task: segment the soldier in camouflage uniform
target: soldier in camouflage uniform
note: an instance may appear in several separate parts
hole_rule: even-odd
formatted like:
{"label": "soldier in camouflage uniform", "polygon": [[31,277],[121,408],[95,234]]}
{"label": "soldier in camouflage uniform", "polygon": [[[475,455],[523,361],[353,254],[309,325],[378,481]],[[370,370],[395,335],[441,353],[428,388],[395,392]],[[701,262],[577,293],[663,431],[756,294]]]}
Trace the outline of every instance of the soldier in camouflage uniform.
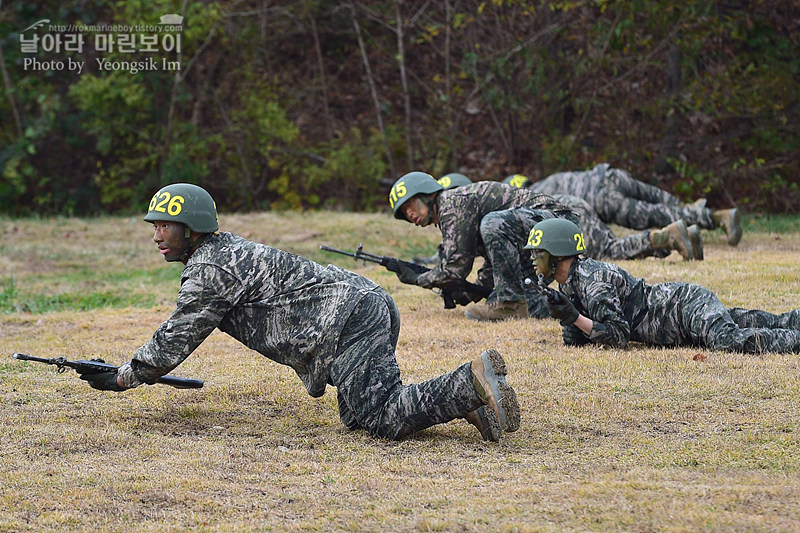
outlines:
{"label": "soldier in camouflage uniform", "polygon": [[[446,190],[466,185],[471,185],[473,182],[465,175],[458,173],[448,173],[437,180],[438,183]],[[413,262],[422,265],[430,265],[439,263],[444,256],[443,245],[440,243],[437,247],[436,254],[426,257],[416,257],[412,258]]]}
{"label": "soldier in camouflage uniform", "polygon": [[590,203],[601,219],[608,224],[614,223],[627,228],[642,230],[650,228],[661,228],[682,218],[689,225],[696,225],[703,229],[721,228],[726,232],[728,243],[733,246],[737,245],[742,235],[739,212],[736,208],[714,211],[705,207],[705,200],[700,200],[692,204],[681,204],[677,198],[662,189],[634,179],[624,170],[612,168],[607,164],[600,164],[587,171],[557,173],[532,184],[530,188],[538,192],[551,195],[562,193],[582,198]]}
{"label": "soldier in camouflage uniform", "polygon": [[526,249],[531,249],[537,272],[559,283],[560,292],[553,291],[548,299],[549,314],[560,321],[565,344],[574,345],[593,343],[624,349],[630,340],[660,347],[697,346],[710,349],[748,353],[779,352],[800,353],[800,309],[777,315],[764,311],[725,307],[711,291],[701,286],[679,282],[660,283],[649,285],[615,265],[578,256],[583,252],[583,236],[577,226],[566,220],[554,219],[538,223],[531,231]]}
{"label": "soldier in camouflage uniform", "polygon": [[402,385],[395,355],[400,327],[399,312],[390,295],[370,280],[332,265],[325,267],[304,258],[218,230],[217,215],[213,200],[203,188],[188,184],[173,184],[163,188],[155,194],[145,219],[155,226],[154,240],[167,260],[185,263],[175,312],[157,330],[150,341],[137,350],[132,360],[113,372],[84,373],[81,377],[96,389],[118,391],[153,383],[182,362],[217,328],[274,361],[294,368],[312,398],[323,395],[328,384],[337,388],[340,419],[350,429],[362,428],[378,438],[399,439],[436,424],[463,417],[478,428],[485,440],[498,441],[503,431],[515,431],[519,425],[519,408],[513,389],[506,383],[506,365],[499,353],[491,349],[453,371],[420,384]]}
{"label": "soldier in camouflage uniform", "polygon": [[401,267],[396,274],[402,282],[427,288],[442,287],[454,282],[466,280],[472,270],[475,257],[484,257],[484,264],[478,273],[477,284],[495,289],[484,304],[474,304],[481,298],[469,293],[454,295],[454,300],[462,305],[468,304],[465,314],[468,318],[478,320],[503,320],[508,318],[547,317],[547,307],[540,293],[533,287],[526,286],[524,280],[534,275],[527,253],[523,249],[528,229],[541,220],[558,216],[577,218],[570,210],[550,197],[496,182],[485,181],[446,190],[429,175],[422,172],[411,172],[398,179],[390,190],[389,201],[396,218],[414,223],[419,226],[438,225],[441,232],[444,255],[439,264],[427,272],[420,274]]}

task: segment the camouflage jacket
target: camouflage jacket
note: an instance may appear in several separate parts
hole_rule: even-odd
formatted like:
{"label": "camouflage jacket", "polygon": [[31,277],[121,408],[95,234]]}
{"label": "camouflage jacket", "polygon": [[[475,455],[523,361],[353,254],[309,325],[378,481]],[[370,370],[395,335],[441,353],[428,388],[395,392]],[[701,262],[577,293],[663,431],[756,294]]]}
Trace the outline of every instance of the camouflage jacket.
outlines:
{"label": "camouflage jacket", "polygon": [[568,208],[546,195],[537,193],[528,189],[522,189],[491,181],[482,181],[474,184],[443,191],[438,194],[436,201],[438,217],[438,225],[442,234],[443,253],[439,264],[418,278],[417,284],[427,288],[436,287],[449,282],[466,279],[472,271],[474,260],[477,256],[487,257],[480,233],[481,220],[489,213],[518,207],[527,207],[552,211],[556,213],[569,212]]}
{"label": "camouflage jacket", "polygon": [[576,306],[579,312],[595,322],[588,339],[592,342],[617,347],[625,347],[630,340],[657,345],[673,345],[677,339],[670,335],[670,327],[658,327],[670,318],[670,296],[681,283],[662,283],[650,286],[642,279],[636,278],[616,265],[586,258],[576,258],[571,267],[565,284],[560,287]]}
{"label": "camouflage jacket", "polygon": [[380,287],[364,277],[331,265],[326,267],[296,255],[226,233],[219,233],[208,237],[190,257],[182,274],[176,310],[157,330],[150,341],[137,350],[131,362],[119,368],[120,381],[127,387],[154,382],[161,376],[168,373],[183,361],[217,328],[270,359],[294,368],[312,397],[323,395],[328,378],[328,369],[335,356],[341,331],[354,307],[368,291],[381,291]]}
{"label": "camouflage jacket", "polygon": [[606,185],[606,175],[610,167],[607,163],[597,165],[590,170],[585,171],[567,172],[556,173],[540,181],[533,183],[529,188],[536,192],[549,195],[554,195],[558,193],[570,195],[584,199],[590,199],[595,197],[600,189]]}

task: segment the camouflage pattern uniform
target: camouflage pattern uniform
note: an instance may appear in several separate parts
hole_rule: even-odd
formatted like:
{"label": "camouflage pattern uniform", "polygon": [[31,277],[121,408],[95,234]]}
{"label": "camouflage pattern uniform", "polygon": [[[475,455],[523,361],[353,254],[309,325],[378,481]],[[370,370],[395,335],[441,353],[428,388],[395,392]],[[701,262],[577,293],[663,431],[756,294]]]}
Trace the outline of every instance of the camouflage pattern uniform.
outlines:
{"label": "camouflage pattern uniform", "polygon": [[666,257],[672,250],[665,248],[657,250],[653,248],[650,238],[650,232],[646,231],[623,237],[618,237],[597,215],[593,208],[584,200],[575,196],[563,194],[554,194],[553,198],[570,208],[574,212],[580,216],[579,225],[585,237],[586,251],[582,254],[590,258],[611,260],[622,259],[637,259],[651,256]]}
{"label": "camouflage pattern uniform", "polygon": [[549,316],[546,304],[541,294],[534,287],[527,288],[524,282],[525,278],[537,279],[529,254],[524,248],[530,230],[536,223],[544,219],[560,216],[577,221],[576,215],[549,196],[491,181],[482,182],[442,191],[436,197],[438,223],[442,236],[443,256],[439,264],[418,278],[417,284],[426,288],[439,287],[456,280],[465,280],[471,272],[475,257],[480,256],[486,260],[478,273],[477,283],[495,289],[490,299],[500,302],[526,301],[532,318]]}
{"label": "camouflage pattern uniform", "polygon": [[774,352],[800,352],[800,309],[777,315],[758,310],[727,309],[710,290],[698,285],[679,282],[671,282],[649,285],[615,265],[590,259],[576,258],[570,269],[566,283],[560,287],[580,313],[594,321],[591,333],[588,337],[573,324],[562,329],[566,344],[580,344],[588,342],[623,348],[632,340],[654,346],[696,346],[710,349],[751,353]]}
{"label": "camouflage pattern uniform", "polygon": [[470,366],[468,362],[452,372],[419,384],[402,386],[394,353],[401,325],[398,310],[388,293],[368,279],[332,265],[325,267],[307,259],[225,232],[208,236],[188,260],[182,275],[176,311],[117,373],[119,381],[128,388],[155,381],[185,360],[216,327],[270,359],[293,368],[313,398],[323,395],[328,384],[337,387],[340,417],[348,428],[364,428],[373,436],[398,439],[435,424],[461,417],[483,404],[474,388]]}
{"label": "camouflage pattern uniform", "polygon": [[607,164],[600,164],[587,171],[556,173],[531,185],[530,189],[544,194],[553,195],[559,193],[571,195],[584,199],[591,205],[602,221],[608,224],[614,223],[627,228],[642,230],[650,228],[662,228],[682,218],[689,225],[696,224],[703,229],[715,229],[711,209],[689,204],[681,204],[677,198],[662,189],[634,179],[624,170],[612,168]]}

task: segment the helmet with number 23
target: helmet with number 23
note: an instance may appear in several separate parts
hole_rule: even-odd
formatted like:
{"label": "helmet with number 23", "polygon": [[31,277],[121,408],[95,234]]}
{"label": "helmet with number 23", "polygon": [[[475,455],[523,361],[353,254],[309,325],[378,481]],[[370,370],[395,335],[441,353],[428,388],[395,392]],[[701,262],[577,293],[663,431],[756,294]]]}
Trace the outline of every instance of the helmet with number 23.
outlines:
{"label": "helmet with number 23", "polygon": [[554,218],[544,220],[536,224],[530,231],[528,241],[524,249],[531,249],[532,260],[535,264],[537,272],[547,277],[553,275],[558,258],[575,256],[585,252],[585,241],[581,229],[574,223],[564,218]]}

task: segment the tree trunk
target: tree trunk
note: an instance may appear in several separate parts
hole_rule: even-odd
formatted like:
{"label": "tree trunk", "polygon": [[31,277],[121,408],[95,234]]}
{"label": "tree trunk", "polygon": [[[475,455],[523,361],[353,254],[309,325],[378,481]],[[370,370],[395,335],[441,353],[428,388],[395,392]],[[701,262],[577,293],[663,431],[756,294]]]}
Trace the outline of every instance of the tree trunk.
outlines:
{"label": "tree trunk", "polygon": [[[0,71],[1,71],[11,111],[15,126],[17,137],[20,138],[23,134],[21,117],[19,113],[14,96],[12,84],[6,68],[4,55],[2,47],[2,43],[0,40]],[[0,0],[0,10],[2,7],[2,0]]]}
{"label": "tree trunk", "polygon": [[312,13],[308,12],[311,25],[315,48],[316,57],[318,66],[320,84],[325,121],[327,140],[332,140],[334,135],[333,130],[333,120],[330,112],[327,83],[325,75],[323,56],[316,21]]}
{"label": "tree trunk", "polygon": [[405,125],[405,136],[407,148],[407,169],[411,171],[414,167],[414,152],[412,140],[412,128],[411,112],[412,114],[405,64],[405,53],[404,46],[405,24],[403,21],[401,10],[401,6],[404,0],[395,0],[396,18],[396,28],[398,55],[398,60],[400,73],[403,103],[405,115],[404,119]]}
{"label": "tree trunk", "polygon": [[374,81],[371,71],[368,58],[357,17],[354,5],[349,3],[352,21],[357,38],[360,52],[365,69],[367,79],[376,113],[376,117],[380,133],[384,141],[387,158],[390,168],[391,176],[396,177],[397,175],[396,166],[394,162],[391,150],[385,130],[382,118],[380,103]]}
{"label": "tree trunk", "polygon": [[665,133],[660,145],[659,153],[655,165],[655,169],[658,174],[666,174],[675,170],[668,161],[675,157],[678,133],[679,112],[677,102],[678,95],[681,87],[682,79],[680,64],[681,52],[675,41],[671,41],[668,54],[668,96],[669,104],[665,124]]}

